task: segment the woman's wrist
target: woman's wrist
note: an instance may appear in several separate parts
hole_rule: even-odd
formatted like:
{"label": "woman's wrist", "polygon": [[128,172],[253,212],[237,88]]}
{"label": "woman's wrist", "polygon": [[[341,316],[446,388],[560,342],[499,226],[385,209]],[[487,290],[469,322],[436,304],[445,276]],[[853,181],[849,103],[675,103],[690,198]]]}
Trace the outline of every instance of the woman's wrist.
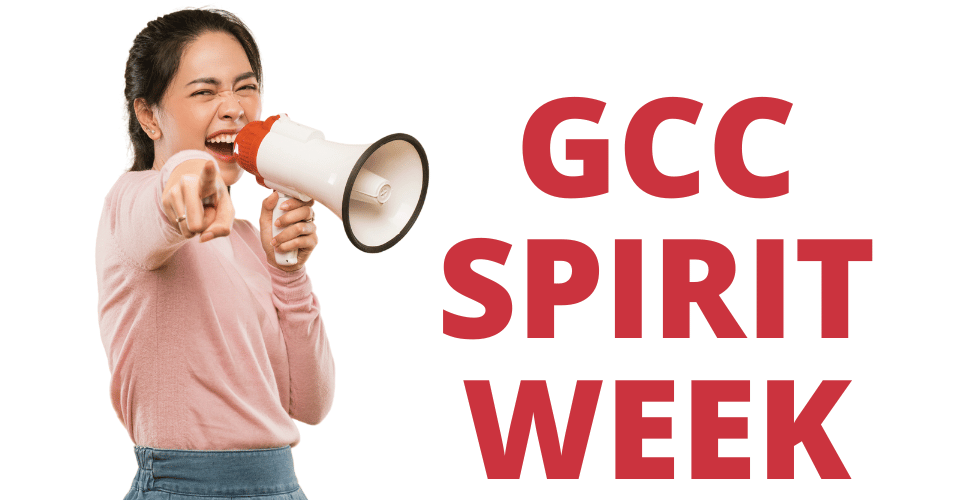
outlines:
{"label": "woman's wrist", "polygon": [[269,271],[272,275],[272,277],[276,276],[283,279],[294,279],[299,277],[305,273],[304,265],[298,266],[297,268],[290,270],[285,270],[269,263],[268,267]]}

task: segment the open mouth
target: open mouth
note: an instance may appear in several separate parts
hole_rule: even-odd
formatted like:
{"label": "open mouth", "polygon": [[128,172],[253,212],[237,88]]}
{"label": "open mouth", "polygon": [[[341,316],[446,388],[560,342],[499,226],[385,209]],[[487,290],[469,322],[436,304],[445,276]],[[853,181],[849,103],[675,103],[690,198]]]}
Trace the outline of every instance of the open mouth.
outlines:
{"label": "open mouth", "polygon": [[233,144],[237,134],[235,133],[221,133],[207,139],[205,144],[207,149],[212,155],[221,160],[229,162],[233,160]]}

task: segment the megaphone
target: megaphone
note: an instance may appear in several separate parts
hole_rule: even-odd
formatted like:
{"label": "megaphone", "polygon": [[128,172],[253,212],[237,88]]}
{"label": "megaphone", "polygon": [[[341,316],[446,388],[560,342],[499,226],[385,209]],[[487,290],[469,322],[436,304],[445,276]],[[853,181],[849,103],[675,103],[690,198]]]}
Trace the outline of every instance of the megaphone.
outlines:
{"label": "megaphone", "polygon": [[[428,161],[422,146],[415,138],[406,134],[391,134],[371,144],[349,145],[327,141],[321,131],[294,122],[285,115],[276,115],[265,120],[249,122],[235,137],[233,152],[237,164],[246,171],[256,176],[258,183],[279,192],[279,200],[273,216],[275,221],[283,213],[279,208],[284,201],[295,197],[305,202],[312,198],[327,207],[342,220],[346,234],[353,245],[364,252],[374,253],[386,250],[401,240],[414,224],[423,205],[428,185]],[[284,253],[275,253],[279,265],[297,264],[297,250]],[[282,229],[273,225],[275,236]]]}

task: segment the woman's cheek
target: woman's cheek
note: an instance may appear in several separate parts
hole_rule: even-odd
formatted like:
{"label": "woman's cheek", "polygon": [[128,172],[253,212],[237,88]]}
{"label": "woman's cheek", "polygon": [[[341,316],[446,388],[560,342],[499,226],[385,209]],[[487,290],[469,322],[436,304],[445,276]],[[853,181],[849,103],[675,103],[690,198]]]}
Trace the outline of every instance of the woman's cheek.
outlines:
{"label": "woman's cheek", "polygon": [[262,105],[260,94],[252,97],[248,98],[248,102],[250,110],[250,113],[246,113],[249,121],[259,120],[261,119]]}

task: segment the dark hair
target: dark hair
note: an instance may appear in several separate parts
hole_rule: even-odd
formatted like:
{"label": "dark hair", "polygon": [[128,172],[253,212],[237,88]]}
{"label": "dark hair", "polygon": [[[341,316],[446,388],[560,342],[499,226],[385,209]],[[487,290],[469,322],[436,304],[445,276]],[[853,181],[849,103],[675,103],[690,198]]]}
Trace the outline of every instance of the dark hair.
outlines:
{"label": "dark hair", "polygon": [[225,32],[235,37],[243,48],[257,79],[259,88],[262,84],[262,72],[259,51],[252,34],[242,21],[232,14],[222,10],[202,10],[184,10],[168,14],[148,23],[136,37],[130,50],[125,71],[125,95],[128,113],[128,132],[134,151],[134,159],[131,171],[151,170],[154,162],[154,143],[144,132],[135,113],[134,104],[137,99],[144,99],[150,108],[159,104],[178,69],[181,57],[186,46],[204,33],[213,32]]}

